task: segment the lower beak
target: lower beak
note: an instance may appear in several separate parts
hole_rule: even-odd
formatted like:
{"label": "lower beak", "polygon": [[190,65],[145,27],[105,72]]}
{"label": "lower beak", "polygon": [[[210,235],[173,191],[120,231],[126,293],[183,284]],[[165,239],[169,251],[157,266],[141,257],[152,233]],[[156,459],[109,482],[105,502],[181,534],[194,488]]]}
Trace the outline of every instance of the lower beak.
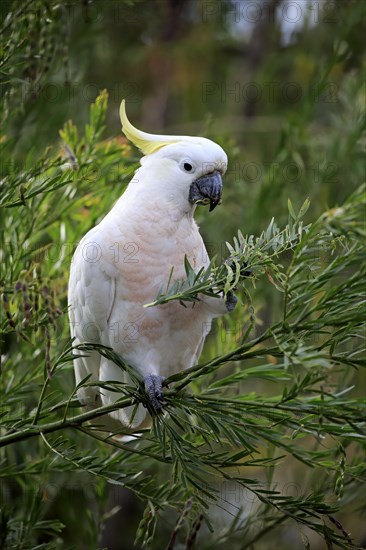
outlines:
{"label": "lower beak", "polygon": [[221,202],[222,188],[222,179],[219,171],[215,171],[211,173],[203,176],[194,181],[191,185],[189,193],[189,201],[194,204],[210,204],[209,212],[210,212]]}

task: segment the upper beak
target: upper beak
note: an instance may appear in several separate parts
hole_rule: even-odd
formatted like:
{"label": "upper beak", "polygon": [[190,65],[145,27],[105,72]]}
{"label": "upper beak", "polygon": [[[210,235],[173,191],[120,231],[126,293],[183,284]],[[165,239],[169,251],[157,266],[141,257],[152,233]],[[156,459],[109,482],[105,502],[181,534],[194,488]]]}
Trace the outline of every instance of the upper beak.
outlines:
{"label": "upper beak", "polygon": [[211,212],[220,202],[222,191],[222,179],[219,171],[215,171],[211,173],[203,176],[194,181],[191,185],[189,193],[189,201],[193,203],[201,203],[206,204],[209,202],[210,206],[209,211]]}

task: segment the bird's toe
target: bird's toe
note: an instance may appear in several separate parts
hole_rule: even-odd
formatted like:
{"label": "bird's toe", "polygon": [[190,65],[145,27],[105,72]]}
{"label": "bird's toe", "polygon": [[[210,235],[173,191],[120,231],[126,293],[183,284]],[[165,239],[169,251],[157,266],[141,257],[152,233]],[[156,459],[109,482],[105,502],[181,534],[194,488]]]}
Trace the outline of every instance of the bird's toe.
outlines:
{"label": "bird's toe", "polygon": [[238,301],[238,300],[234,293],[230,291],[227,294],[225,304],[228,311],[228,312],[232,312],[234,309]]}
{"label": "bird's toe", "polygon": [[161,376],[157,375],[149,375],[144,379],[145,390],[149,397],[149,399],[153,408],[156,413],[160,413],[163,409],[163,393],[162,384],[165,378]]}

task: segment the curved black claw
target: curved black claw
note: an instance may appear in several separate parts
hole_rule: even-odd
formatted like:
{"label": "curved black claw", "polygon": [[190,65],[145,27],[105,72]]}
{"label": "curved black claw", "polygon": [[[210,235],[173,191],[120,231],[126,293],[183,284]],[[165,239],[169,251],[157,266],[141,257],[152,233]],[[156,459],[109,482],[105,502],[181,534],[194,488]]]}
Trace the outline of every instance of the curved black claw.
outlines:
{"label": "curved black claw", "polygon": [[145,390],[149,397],[151,404],[153,408],[156,413],[160,413],[163,409],[163,395],[162,384],[165,379],[164,377],[157,375],[148,375],[144,380]]}
{"label": "curved black claw", "polygon": [[234,293],[231,291],[229,291],[226,296],[226,299],[225,304],[228,311],[228,312],[232,312],[236,306],[238,300]]}

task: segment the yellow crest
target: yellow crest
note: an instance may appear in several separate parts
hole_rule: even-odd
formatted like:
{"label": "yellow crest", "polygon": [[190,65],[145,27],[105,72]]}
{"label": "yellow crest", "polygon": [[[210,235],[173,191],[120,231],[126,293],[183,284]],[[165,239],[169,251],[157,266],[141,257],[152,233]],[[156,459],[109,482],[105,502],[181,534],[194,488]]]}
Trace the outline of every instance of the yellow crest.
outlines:
{"label": "yellow crest", "polygon": [[122,125],[122,130],[125,135],[135,146],[141,150],[144,155],[148,155],[167,145],[180,141],[182,138],[175,136],[166,136],[150,134],[139,130],[133,126],[126,116],[125,100],[123,98],[120,108],[120,117]]}

